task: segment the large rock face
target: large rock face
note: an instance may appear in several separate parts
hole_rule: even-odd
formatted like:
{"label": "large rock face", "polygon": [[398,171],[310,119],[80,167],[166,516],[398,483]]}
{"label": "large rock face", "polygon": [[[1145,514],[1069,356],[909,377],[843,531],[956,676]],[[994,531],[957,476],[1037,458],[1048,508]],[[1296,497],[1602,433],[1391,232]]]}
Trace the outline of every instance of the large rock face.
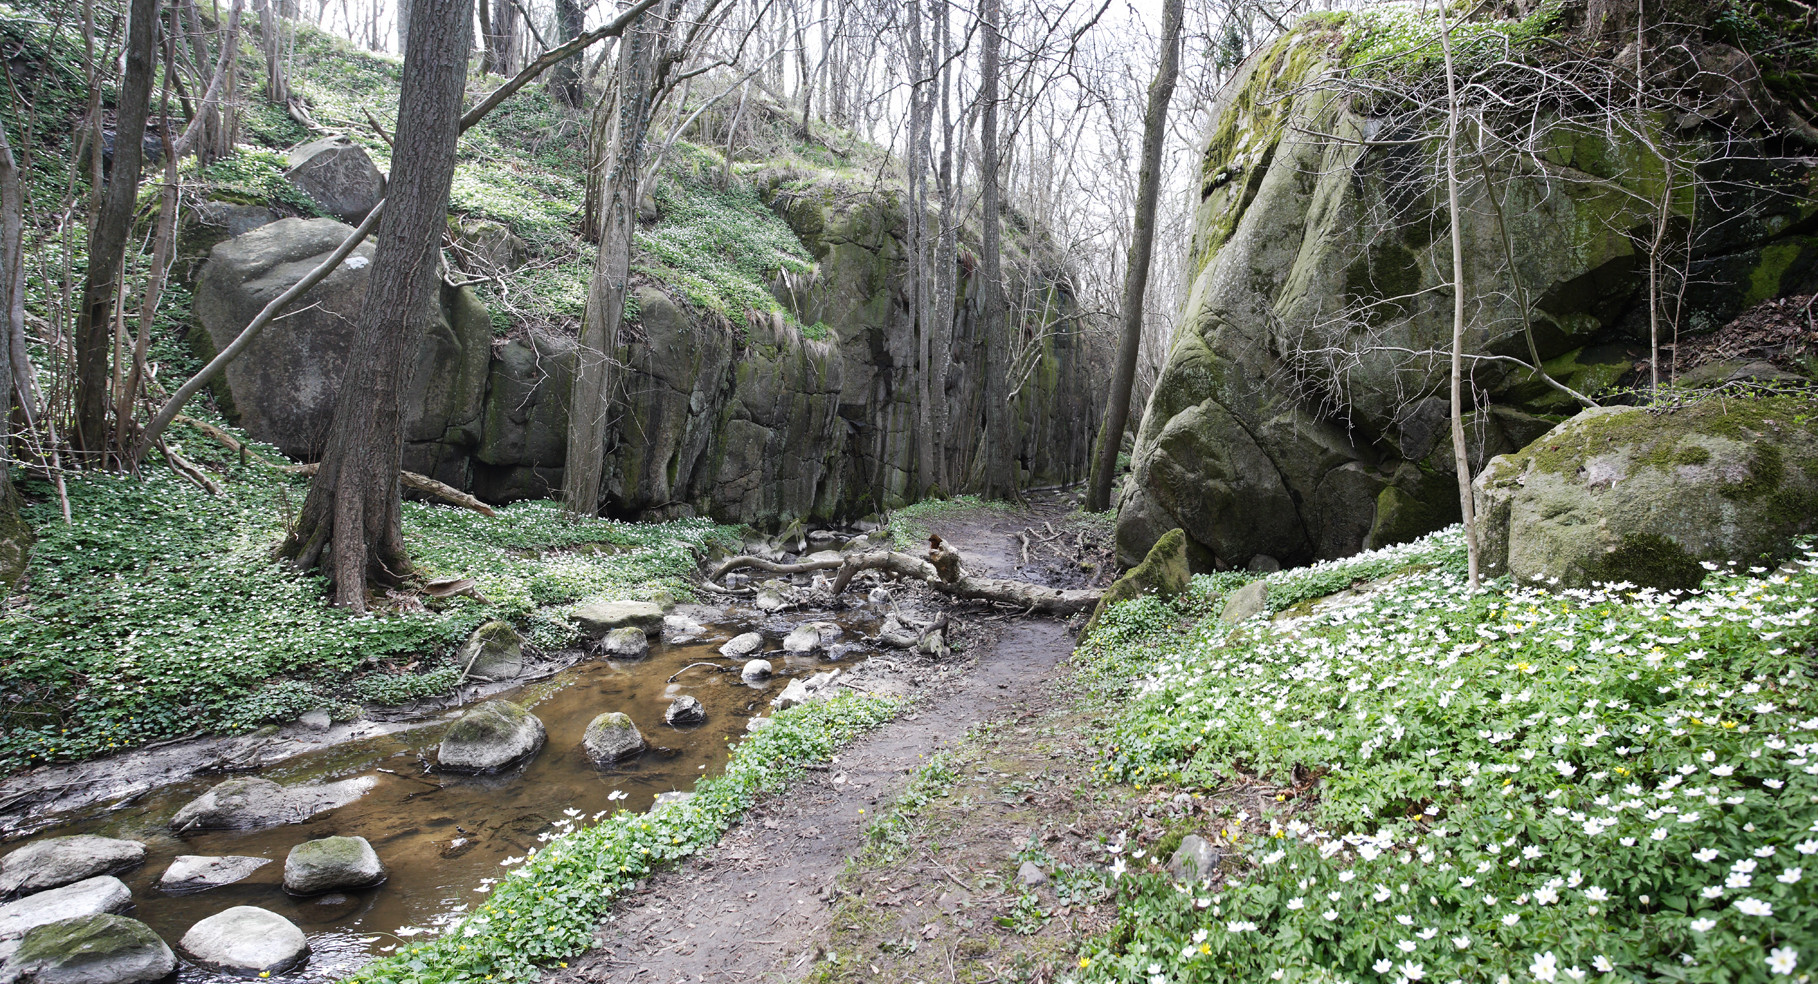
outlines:
{"label": "large rock face", "polygon": [[[1457,520],[1460,500],[1452,471],[1445,384],[1449,359],[1408,353],[1449,353],[1452,315],[1451,248],[1439,141],[1363,148],[1316,135],[1388,141],[1443,129],[1443,120],[1400,120],[1313,85],[1342,53],[1347,36],[1326,19],[1252,58],[1214,106],[1189,261],[1192,278],[1178,333],[1143,416],[1118,529],[1119,559],[1134,564],[1170,528],[1187,532],[1196,568],[1244,566],[1261,554],[1292,565],[1406,539]],[[1642,146],[1567,126],[1552,130],[1538,160],[1494,171],[1539,354],[1552,374],[1583,391],[1612,383],[1646,355],[1646,261],[1636,250],[1651,190],[1663,186],[1661,166]],[[1685,294],[1681,330],[1714,330],[1748,303],[1814,286],[1818,241],[1810,233],[1812,168],[1789,160],[1699,175],[1720,201],[1675,197],[1674,221],[1693,230],[1695,286]],[[1463,203],[1470,356],[1529,356],[1500,230],[1480,180],[1466,184]],[[1474,465],[1524,446],[1579,405],[1511,363],[1472,359],[1472,383],[1494,409],[1472,415],[1467,442]]]}
{"label": "large rock face", "polygon": [[[614,356],[622,369],[611,406],[593,409],[612,418],[603,477],[604,509],[621,516],[709,515],[724,522],[776,525],[802,518],[847,519],[902,504],[919,492],[916,452],[920,429],[917,329],[905,296],[902,207],[893,197],[865,190],[804,187],[777,177],[759,189],[817,259],[815,276],[774,288],[793,315],[728,319],[693,308],[648,284],[634,289],[635,317]],[[554,495],[563,482],[575,341],[535,332],[495,344],[489,315],[468,290],[445,289],[414,371],[407,413],[405,466],[495,502]],[[295,457],[315,457],[325,438],[373,253],[368,243],[230,367],[219,393],[250,432]],[[1018,260],[1006,269],[1041,268],[1039,290],[1012,281],[1014,296],[1034,298],[1032,310],[1010,312],[1023,333],[1022,384],[1010,410],[1016,420],[1019,475],[1029,484],[1062,483],[1082,478],[1103,398],[1108,349],[1077,328],[1076,310],[1057,263]],[[228,343],[268,300],[303,276],[348,233],[348,226],[326,219],[268,222],[216,246],[197,277],[195,311],[203,355]],[[945,471],[965,481],[987,412],[982,384],[985,347],[979,332],[974,284],[967,279],[951,331],[949,383],[934,399],[950,413]]]}
{"label": "large rock face", "polygon": [[1704,578],[1703,562],[1769,563],[1786,555],[1792,538],[1818,529],[1818,427],[1809,398],[1783,397],[1766,400],[1710,400],[1672,411],[1612,408],[1585,411],[1519,453],[1494,459],[1475,482],[1485,572],[1569,587],[1618,581],[1659,588],[1690,588]]}
{"label": "large rock face", "polygon": [[[313,460],[326,438],[364,296],[375,247],[368,241],[298,302],[283,322],[262,333],[225,371],[226,394],[240,426],[291,456]],[[433,474],[449,442],[477,443],[493,336],[488,312],[469,289],[442,288],[438,306],[418,314],[428,327],[413,364],[404,429],[407,468]],[[200,331],[195,340],[206,353],[225,348],[270,300],[300,280],[344,240],[352,228],[330,219],[281,219],[216,245],[199,276],[193,308]]]}

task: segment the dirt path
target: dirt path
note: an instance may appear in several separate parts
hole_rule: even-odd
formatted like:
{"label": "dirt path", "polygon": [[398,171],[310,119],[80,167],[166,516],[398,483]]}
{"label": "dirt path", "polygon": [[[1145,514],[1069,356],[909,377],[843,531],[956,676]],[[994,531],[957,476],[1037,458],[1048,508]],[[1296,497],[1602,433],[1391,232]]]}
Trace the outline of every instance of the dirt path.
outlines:
{"label": "dirt path", "polygon": [[[642,984],[798,979],[814,962],[843,893],[836,885],[849,860],[864,846],[865,829],[887,808],[926,757],[954,744],[976,726],[1028,716],[1030,705],[1043,701],[1046,685],[1074,645],[1071,630],[1051,620],[1009,618],[986,623],[997,627],[995,642],[983,647],[974,664],[939,693],[925,697],[913,711],[846,750],[827,768],[754,809],[711,851],[675,869],[660,874],[618,907],[599,931],[597,947],[555,978],[560,981],[635,982]],[[944,524],[937,530],[959,547],[969,570],[1000,575],[1013,574],[1021,559],[1017,530],[1064,513],[1057,502],[1038,504],[1033,513],[982,515]]]}

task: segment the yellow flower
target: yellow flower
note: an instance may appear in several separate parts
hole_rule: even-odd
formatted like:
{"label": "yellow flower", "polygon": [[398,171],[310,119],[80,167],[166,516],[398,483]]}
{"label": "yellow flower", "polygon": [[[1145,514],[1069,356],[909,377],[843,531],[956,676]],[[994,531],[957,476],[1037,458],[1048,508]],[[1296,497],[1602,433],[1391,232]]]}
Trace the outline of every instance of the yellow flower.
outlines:
{"label": "yellow flower", "polygon": [[1082,956],[1078,962],[1078,966],[1083,969],[1090,966],[1091,961],[1089,957]]}

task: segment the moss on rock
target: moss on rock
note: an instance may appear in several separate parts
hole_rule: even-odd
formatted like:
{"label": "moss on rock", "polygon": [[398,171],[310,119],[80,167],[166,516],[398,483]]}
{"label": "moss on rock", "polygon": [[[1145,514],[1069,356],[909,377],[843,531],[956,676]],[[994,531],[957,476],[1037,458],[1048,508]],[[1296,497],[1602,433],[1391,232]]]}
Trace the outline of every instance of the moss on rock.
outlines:
{"label": "moss on rock", "polygon": [[1164,534],[1157,540],[1141,563],[1121,577],[1107,590],[1081,633],[1082,638],[1090,635],[1102,614],[1114,604],[1148,595],[1171,599],[1185,590],[1191,578],[1186,533],[1177,528]]}

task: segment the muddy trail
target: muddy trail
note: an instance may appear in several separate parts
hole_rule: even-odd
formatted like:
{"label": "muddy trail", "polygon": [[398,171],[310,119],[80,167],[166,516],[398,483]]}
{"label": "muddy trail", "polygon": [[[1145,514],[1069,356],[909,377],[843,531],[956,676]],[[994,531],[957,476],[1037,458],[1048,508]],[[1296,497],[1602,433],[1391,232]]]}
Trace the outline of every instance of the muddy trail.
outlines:
{"label": "muddy trail", "polygon": [[[867,842],[867,830],[902,792],[911,775],[933,756],[959,745],[968,734],[1029,718],[1052,703],[1049,684],[1073,648],[1076,625],[957,605],[953,617],[970,643],[958,672],[921,692],[911,711],[851,747],[784,794],[762,803],[725,834],[716,849],[653,877],[616,908],[597,934],[595,948],[555,976],[562,982],[701,982],[800,979],[823,960],[833,918],[852,889],[841,885],[842,874]],[[975,512],[927,526],[959,549],[968,572],[1026,579],[1053,586],[1082,584],[1092,576],[1071,559],[1073,532],[1059,522],[1073,506],[1057,497],[1014,513]],[[976,836],[999,843],[998,858],[1007,857],[997,829],[979,829]],[[971,892],[949,871],[947,888],[970,897]],[[1043,538],[1058,544],[1043,556],[1037,545]],[[882,967],[883,979],[897,979]]]}

